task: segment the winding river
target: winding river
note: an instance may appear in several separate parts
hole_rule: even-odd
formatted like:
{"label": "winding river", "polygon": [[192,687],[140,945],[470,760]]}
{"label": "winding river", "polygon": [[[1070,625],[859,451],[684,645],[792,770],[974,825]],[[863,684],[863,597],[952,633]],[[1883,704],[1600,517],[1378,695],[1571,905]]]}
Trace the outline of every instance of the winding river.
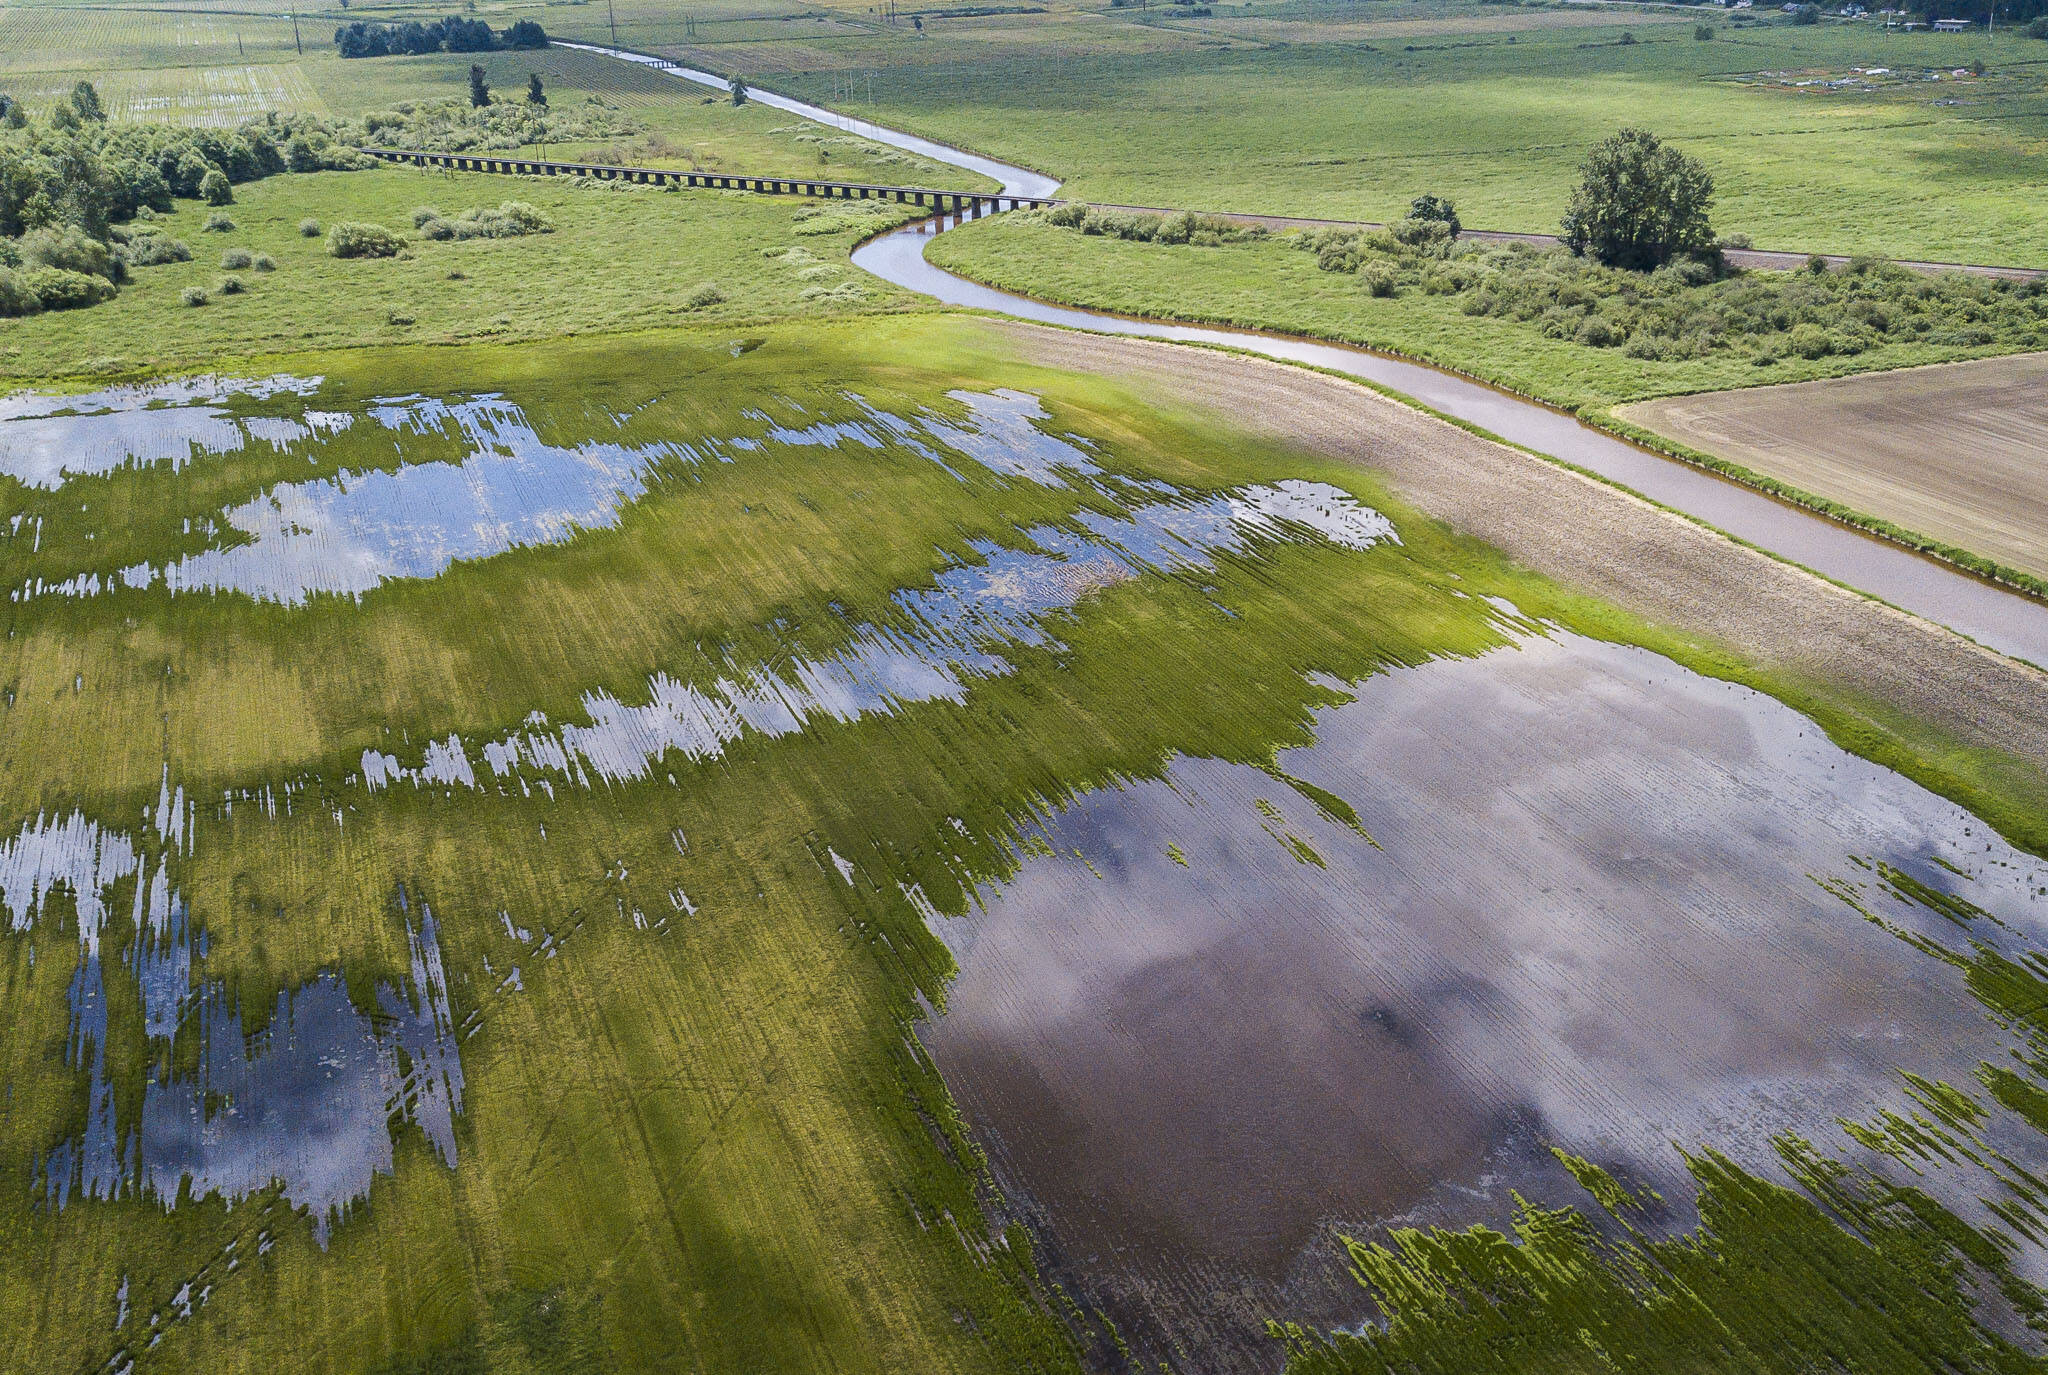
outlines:
{"label": "winding river", "polygon": [[[884,280],[951,305],[1095,332],[1231,348],[1337,372],[1376,384],[1528,449],[1583,468],[1772,553],[1957,631],[2001,652],[2048,666],[2048,605],[1685,463],[1637,447],[1548,406],[1426,364],[1304,338],[1120,316],[1057,305],[982,285],[935,267],[923,257],[927,242],[970,216],[950,215],[920,221],[879,236],[855,250],[852,262]],[[770,92],[749,89],[752,101],[994,179],[1007,195],[1049,197],[1061,184],[1050,176]],[[702,85],[726,90],[727,79],[651,56],[597,45],[557,44],[651,67]]]}

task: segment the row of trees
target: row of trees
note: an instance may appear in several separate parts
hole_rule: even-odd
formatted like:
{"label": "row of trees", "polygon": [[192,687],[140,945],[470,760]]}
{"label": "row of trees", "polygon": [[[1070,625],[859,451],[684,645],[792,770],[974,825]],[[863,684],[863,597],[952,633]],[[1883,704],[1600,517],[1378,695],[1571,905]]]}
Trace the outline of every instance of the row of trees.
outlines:
{"label": "row of trees", "polygon": [[336,29],[334,41],[342,58],[427,54],[436,52],[469,53],[509,49],[537,49],[547,47],[550,40],[539,22],[521,19],[498,34],[485,21],[452,16],[429,22],[410,21],[400,25],[356,21]]}

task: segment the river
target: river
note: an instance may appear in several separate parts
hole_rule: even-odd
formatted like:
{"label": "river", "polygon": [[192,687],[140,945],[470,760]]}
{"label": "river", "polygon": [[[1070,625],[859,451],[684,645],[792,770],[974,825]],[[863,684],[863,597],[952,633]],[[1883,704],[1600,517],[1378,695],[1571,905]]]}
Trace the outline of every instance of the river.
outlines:
{"label": "river", "polygon": [[[950,215],[924,220],[880,236],[855,250],[852,262],[886,281],[952,305],[1089,331],[1231,348],[1342,373],[1376,384],[1536,452],[1586,469],[1773,554],[1960,632],[2005,654],[2048,665],[2048,605],[1690,465],[1637,447],[1550,407],[1425,364],[1334,344],[1293,337],[1124,317],[1056,305],[979,284],[942,270],[925,261],[924,250],[931,238],[968,218]],[[767,91],[749,88],[752,101],[995,179],[1008,196],[1054,196],[1060,182],[1047,175]],[[651,66],[695,83],[725,89],[726,79],[650,56],[596,45],[563,43],[567,47]]]}

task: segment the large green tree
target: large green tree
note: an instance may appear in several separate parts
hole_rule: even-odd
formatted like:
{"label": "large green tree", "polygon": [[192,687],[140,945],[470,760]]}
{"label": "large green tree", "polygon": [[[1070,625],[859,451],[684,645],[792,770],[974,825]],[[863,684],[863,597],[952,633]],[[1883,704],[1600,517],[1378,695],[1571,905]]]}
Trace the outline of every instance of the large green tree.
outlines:
{"label": "large green tree", "polygon": [[1663,144],[1654,134],[1638,129],[1624,129],[1597,145],[1582,166],[1582,183],[1574,193],[1562,223],[1564,242],[1578,255],[1590,254],[1606,265],[1638,270],[1652,269],[1682,255],[1709,257],[1716,251],[1716,240],[1708,218],[1714,189],[1712,177],[1699,161]]}

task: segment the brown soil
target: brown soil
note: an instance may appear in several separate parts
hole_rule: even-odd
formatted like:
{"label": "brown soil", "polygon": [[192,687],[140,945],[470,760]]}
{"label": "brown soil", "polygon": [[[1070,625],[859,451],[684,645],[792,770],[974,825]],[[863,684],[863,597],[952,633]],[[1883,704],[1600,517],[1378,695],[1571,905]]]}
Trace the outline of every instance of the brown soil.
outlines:
{"label": "brown soil", "polygon": [[2036,576],[2048,577],[2048,406],[2048,352],[1838,379],[1668,398],[1621,407],[1621,417],[1693,447]]}
{"label": "brown soil", "polygon": [[[1137,388],[1213,410],[1224,425],[1372,467],[1412,506],[1502,550],[1520,564],[1665,626],[1726,645],[1760,668],[1828,686],[1844,696],[1917,719],[1966,747],[2004,752],[2048,776],[2048,674],[1983,648],[1942,627],[1869,600],[1603,483],[1512,448],[1482,439],[1348,381],[1280,363],[1145,340],[1110,338],[1005,321],[988,325],[1013,337],[1026,356],[1045,365],[1107,374]],[[2036,477],[2036,491],[2048,491],[2048,477]]]}

